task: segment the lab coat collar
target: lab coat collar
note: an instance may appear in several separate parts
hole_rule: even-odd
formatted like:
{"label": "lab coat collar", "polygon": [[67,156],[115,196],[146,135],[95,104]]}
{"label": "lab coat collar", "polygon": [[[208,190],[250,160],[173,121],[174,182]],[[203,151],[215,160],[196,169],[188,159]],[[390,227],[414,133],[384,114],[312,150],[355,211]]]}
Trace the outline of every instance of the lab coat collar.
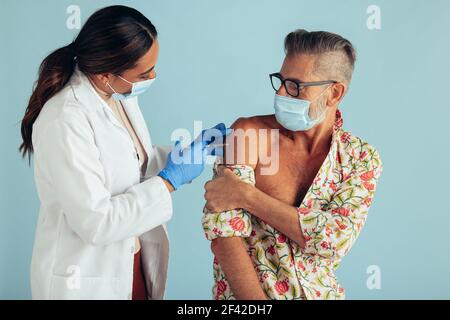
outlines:
{"label": "lab coat collar", "polygon": [[[69,81],[69,85],[71,86],[76,99],[88,108],[98,109],[99,108],[103,110],[107,118],[115,125],[129,134],[127,129],[123,125],[117,118],[113,111],[101,97],[93,86],[91,82],[88,78],[79,68],[76,63],[73,75]],[[139,108],[138,105],[137,97],[121,100],[122,104],[138,137],[143,145],[145,151],[150,158],[152,150],[152,142],[150,136],[145,132],[148,132],[144,119],[138,119],[139,116],[137,108]]]}
{"label": "lab coat collar", "polygon": [[[101,108],[105,109],[109,113],[113,114],[113,112],[106,102],[102,99],[93,86],[91,82],[85,74],[79,69],[78,65],[75,65],[74,73],[69,81],[69,85],[71,86],[74,91],[75,96],[79,101],[84,103],[87,107],[97,108]],[[136,97],[129,99],[120,101],[124,104],[128,106],[131,102],[135,102],[138,98]],[[91,103],[94,101],[98,101],[100,103]]]}

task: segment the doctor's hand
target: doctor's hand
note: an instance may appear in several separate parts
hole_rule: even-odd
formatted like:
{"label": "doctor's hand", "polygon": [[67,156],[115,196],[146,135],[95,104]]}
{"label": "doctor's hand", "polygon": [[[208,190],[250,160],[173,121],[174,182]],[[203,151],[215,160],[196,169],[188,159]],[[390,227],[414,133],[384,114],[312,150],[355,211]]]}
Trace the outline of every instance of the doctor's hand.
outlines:
{"label": "doctor's hand", "polygon": [[223,165],[219,165],[217,168],[217,175],[214,179],[207,182],[204,187],[205,191],[204,197],[206,201],[205,207],[213,213],[221,212],[239,208],[246,209],[246,199],[249,199],[254,188],[251,184],[244,182],[237,176],[233,173],[233,171]]}
{"label": "doctor's hand", "polygon": [[232,132],[232,129],[226,127],[222,122],[212,128],[203,130],[201,134],[188,146],[184,148],[181,147],[180,141],[176,142],[174,147],[168,156],[167,162],[165,167],[158,175],[170,183],[176,191],[183,184],[189,183],[200,175],[204,169],[206,157],[208,155],[214,155],[223,156],[223,151],[224,137],[228,135]]}

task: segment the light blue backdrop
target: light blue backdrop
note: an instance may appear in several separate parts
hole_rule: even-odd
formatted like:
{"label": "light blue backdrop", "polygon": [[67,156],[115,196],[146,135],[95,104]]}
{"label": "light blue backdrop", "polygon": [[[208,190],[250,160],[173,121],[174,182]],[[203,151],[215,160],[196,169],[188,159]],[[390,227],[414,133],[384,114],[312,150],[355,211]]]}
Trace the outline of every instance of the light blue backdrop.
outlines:
{"label": "light blue backdrop", "polygon": [[[268,79],[268,74],[279,70],[284,55],[282,45],[284,35],[297,28],[334,31],[350,39],[356,47],[359,55],[351,89],[342,106],[346,128],[378,147],[384,164],[384,170],[368,221],[359,239],[337,273],[350,299],[450,298],[450,212],[449,208],[450,152],[449,57],[450,1],[389,1],[385,0],[321,1],[208,1],[207,0],[119,1],[136,8],[152,20],[158,29],[161,48],[157,69],[158,79],[148,94],[141,97],[141,107],[154,141],[159,144],[169,144],[171,131],[176,128],[187,128],[193,132],[193,120],[203,120],[206,127],[222,121],[230,125],[237,117],[271,113],[274,93]],[[0,299],[30,299],[29,267],[39,204],[31,169],[16,150],[21,142],[20,124],[40,62],[50,51],[70,42],[78,31],[66,28],[67,7],[73,3],[81,8],[82,23],[97,9],[118,2],[108,1],[43,1],[3,0],[0,5],[0,87],[1,93],[0,140],[2,153],[0,187]],[[203,185],[212,175],[209,167],[200,178],[174,195],[174,219],[168,224],[172,243],[167,298],[210,299],[212,280],[212,256],[202,231],[200,222],[203,203]],[[381,30],[369,30],[366,25],[368,6],[373,4],[381,8]],[[366,269],[371,265],[377,265],[381,271],[381,290],[368,290]]]}

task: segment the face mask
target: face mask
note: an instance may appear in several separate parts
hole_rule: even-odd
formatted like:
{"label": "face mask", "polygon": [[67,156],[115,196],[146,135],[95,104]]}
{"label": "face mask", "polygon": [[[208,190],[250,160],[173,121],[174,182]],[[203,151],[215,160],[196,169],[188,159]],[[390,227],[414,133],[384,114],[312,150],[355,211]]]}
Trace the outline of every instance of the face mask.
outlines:
{"label": "face mask", "polygon": [[325,117],[326,111],[326,106],[319,111],[320,114],[315,119],[311,119],[309,114],[310,110],[310,105],[320,97],[329,87],[317,97],[311,101],[288,97],[275,94],[274,108],[275,110],[275,116],[278,122],[285,128],[292,131],[305,131],[310,129],[321,122],[322,122]]}
{"label": "face mask", "polygon": [[130,93],[120,93],[116,92],[112,86],[108,83],[107,84],[114,92],[112,95],[113,99],[118,100],[122,100],[130,98],[139,95],[147,90],[155,80],[157,78],[154,78],[142,81],[136,82],[133,83],[125,79],[120,76],[118,76],[118,77],[127,82],[133,85]]}

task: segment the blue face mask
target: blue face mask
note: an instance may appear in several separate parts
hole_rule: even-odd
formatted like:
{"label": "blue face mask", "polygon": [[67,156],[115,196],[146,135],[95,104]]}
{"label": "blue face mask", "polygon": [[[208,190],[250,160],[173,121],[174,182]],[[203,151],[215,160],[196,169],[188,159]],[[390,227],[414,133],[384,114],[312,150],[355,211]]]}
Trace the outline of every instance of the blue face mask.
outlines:
{"label": "blue face mask", "polygon": [[328,88],[312,101],[304,100],[290,97],[282,96],[275,94],[274,108],[275,110],[275,116],[278,122],[285,128],[292,131],[305,131],[310,129],[321,122],[325,119],[326,107],[321,110],[319,115],[314,119],[310,119],[310,107],[311,103],[317,100]]}
{"label": "blue face mask", "polygon": [[118,76],[118,77],[127,82],[133,85],[130,93],[120,93],[116,92],[112,86],[108,83],[107,84],[114,92],[112,95],[113,99],[118,100],[122,100],[130,98],[139,95],[147,90],[152,84],[155,80],[157,78],[154,78],[142,81],[136,82],[133,83],[125,79],[120,76]]}

